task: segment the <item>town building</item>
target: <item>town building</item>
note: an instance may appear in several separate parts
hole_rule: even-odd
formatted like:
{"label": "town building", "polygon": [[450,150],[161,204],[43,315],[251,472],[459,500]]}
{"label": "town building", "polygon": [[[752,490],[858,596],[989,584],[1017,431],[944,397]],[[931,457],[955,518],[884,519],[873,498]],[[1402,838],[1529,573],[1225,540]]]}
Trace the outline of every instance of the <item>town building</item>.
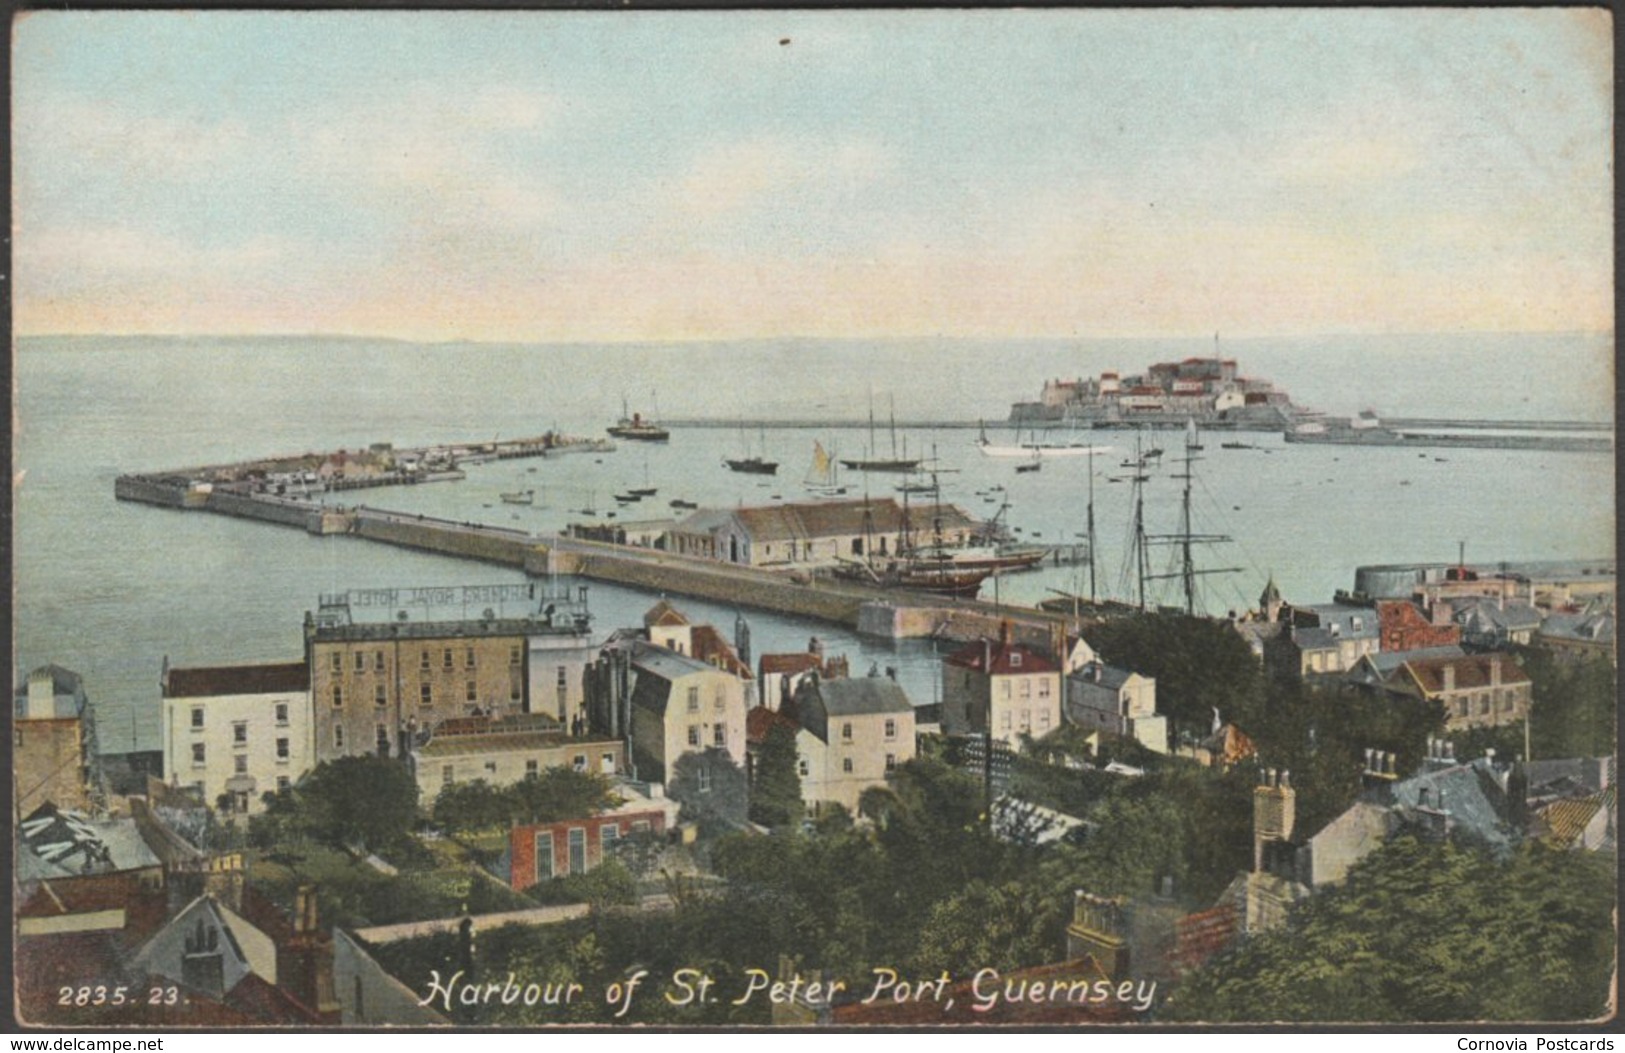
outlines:
{"label": "town building", "polygon": [[575,594],[531,584],[360,590],[322,596],[317,612],[306,614],[305,633],[318,761],[363,754],[402,757],[416,738],[449,719],[537,712],[547,714],[568,728],[584,726],[585,700],[580,685],[593,650],[587,637],[590,621],[583,590]]}
{"label": "town building", "polygon": [[1382,652],[1402,652],[1454,645],[1461,642],[1462,628],[1451,620],[1452,611],[1448,604],[1439,604],[1430,609],[1425,609],[1412,600],[1382,600],[1375,603]]}
{"label": "town building", "polygon": [[304,662],[213,667],[170,667],[166,661],[160,680],[162,697],[161,736],[164,758],[163,779],[172,786],[192,788],[203,803],[234,814],[259,813],[263,794],[287,789],[316,764],[308,669]]}
{"label": "town building", "polygon": [[1497,597],[1459,600],[1452,604],[1454,621],[1460,627],[1461,643],[1476,649],[1499,649],[1511,645],[1528,645],[1541,627],[1545,614],[1529,603]]}
{"label": "town building", "polygon": [[1156,713],[1156,680],[1096,660],[1069,674],[1064,681],[1066,718],[1071,723],[1087,729],[1102,731],[1117,737],[1132,739],[1158,753],[1167,753],[1169,749],[1167,719]]}
{"label": "town building", "polygon": [[1367,607],[1337,604],[1292,607],[1287,618],[1288,629],[1273,641],[1273,664],[1279,673],[1299,677],[1346,673],[1361,657],[1379,650],[1379,622],[1376,612]]}
{"label": "town building", "polygon": [[498,718],[470,718],[442,722],[424,742],[411,747],[409,761],[423,802],[432,802],[446,786],[480,780],[497,787],[509,786],[553,768],[561,767],[613,777],[622,774],[626,767],[624,742],[615,738],[570,735],[550,716],[522,714]]}
{"label": "town building", "polygon": [[552,879],[587,873],[612,856],[618,844],[641,838],[663,843],[668,833],[676,828],[680,809],[678,803],[665,797],[659,784],[640,785],[624,782],[616,787],[622,798],[620,804],[592,816],[546,823],[517,825],[510,829],[507,857],[509,886],[520,891]]}
{"label": "town building", "polygon": [[844,655],[826,657],[823,643],[815,636],[809,640],[807,652],[763,654],[758,662],[759,703],[769,709],[778,710],[792,697],[805,677],[815,674],[825,680],[851,675],[848,660]]}
{"label": "town building", "polygon": [[1617,664],[1615,616],[1611,607],[1598,606],[1578,613],[1567,612],[1553,613],[1542,624],[1537,640],[1561,659],[1572,661],[1595,657]]}
{"label": "town building", "polygon": [[987,734],[1010,747],[1019,747],[1022,734],[1040,738],[1061,725],[1063,702],[1059,667],[1051,657],[1013,640],[1007,623],[999,641],[976,641],[942,661],[942,720],[946,734]]}
{"label": "town building", "polygon": [[65,809],[91,810],[101,805],[102,793],[95,715],[78,674],[56,665],[46,665],[31,671],[14,692],[12,768],[13,804],[17,814],[26,814],[48,802]]}
{"label": "town building", "polygon": [[1532,683],[1527,673],[1508,654],[1484,654],[1411,660],[1402,663],[1385,682],[1385,689],[1394,696],[1441,703],[1446,713],[1446,729],[1452,731],[1517,723],[1525,720],[1531,704]]}
{"label": "town building", "polygon": [[906,694],[894,680],[880,676],[823,680],[815,676],[803,681],[793,700],[793,716],[803,732],[797,735],[798,770],[802,783],[802,798],[813,811],[836,803],[855,816],[863,790],[884,785],[888,774],[916,755],[915,711]]}
{"label": "town building", "polygon": [[956,545],[968,542],[980,525],[959,507],[944,505],[908,510],[890,498],[783,504],[763,507],[701,510],[678,523],[667,535],[667,549],[677,554],[753,566],[828,565],[843,559],[896,554],[900,538],[905,549],[910,543]]}
{"label": "town building", "polygon": [[1400,651],[1383,651],[1363,656],[1344,677],[1345,684],[1375,692],[1386,691],[1387,682],[1405,662],[1466,657],[1467,652],[1457,644]]}

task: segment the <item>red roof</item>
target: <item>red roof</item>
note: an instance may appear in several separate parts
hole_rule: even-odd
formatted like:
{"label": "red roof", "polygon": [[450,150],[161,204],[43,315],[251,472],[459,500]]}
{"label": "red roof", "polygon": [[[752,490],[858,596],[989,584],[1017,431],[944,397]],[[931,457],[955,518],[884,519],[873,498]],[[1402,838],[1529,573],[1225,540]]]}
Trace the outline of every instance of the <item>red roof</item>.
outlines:
{"label": "red roof", "polygon": [[691,645],[694,658],[719,667],[744,680],[753,680],[752,672],[740,659],[732,647],[712,625],[697,625],[691,629]]}
{"label": "red roof", "polygon": [[821,661],[818,656],[810,653],[787,653],[785,654],[764,654],[760,661],[760,671],[763,676],[770,674],[796,674],[820,669]]}
{"label": "red roof", "polygon": [[1454,690],[1487,688],[1491,685],[1493,667],[1498,661],[1500,668],[1500,684],[1504,686],[1529,684],[1530,678],[1510,655],[1483,654],[1451,658],[1428,659],[1409,661],[1405,665],[1426,693],[1435,694],[1444,691],[1443,675],[1446,668],[1454,669]]}
{"label": "red roof", "polygon": [[309,685],[308,667],[304,662],[290,663],[190,668],[170,668],[165,697],[176,698],[266,694],[306,691]]}
{"label": "red roof", "polygon": [[771,730],[777,726],[785,726],[793,730],[799,729],[799,725],[784,713],[770,709],[765,706],[758,705],[747,712],[747,743],[758,745],[765,741]]}
{"label": "red roof", "polygon": [[971,643],[945,660],[950,664],[974,670],[989,675],[1017,675],[1059,671],[1056,663],[1047,656],[1022,644],[996,642],[991,644]]}

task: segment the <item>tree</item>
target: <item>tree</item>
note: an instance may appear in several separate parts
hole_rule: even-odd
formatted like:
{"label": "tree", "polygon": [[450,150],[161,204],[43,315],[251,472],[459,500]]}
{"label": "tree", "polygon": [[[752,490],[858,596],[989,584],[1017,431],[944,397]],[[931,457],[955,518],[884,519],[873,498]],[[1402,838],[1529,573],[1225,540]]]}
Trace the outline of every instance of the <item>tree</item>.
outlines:
{"label": "tree", "polygon": [[712,748],[701,752],[684,753],[673,763],[668,788],[669,796],[681,804],[681,819],[698,823],[702,837],[713,837],[742,825],[747,818],[749,794],[746,775],[725,750]]}
{"label": "tree", "polygon": [[805,811],[797,768],[798,758],[796,746],[797,729],[783,723],[774,723],[761,746],[755,771],[755,780],[750,789],[749,819],[755,822],[772,828],[799,822]]}
{"label": "tree", "polygon": [[1185,981],[1167,1010],[1172,1019],[1219,1021],[1360,1021],[1585,1020],[1606,1012],[1614,954],[1614,888],[1611,861],[1586,853],[1562,852],[1532,842],[1503,860],[1486,850],[1450,842],[1430,843],[1407,837],[1392,841],[1356,865],[1340,887],[1319,894],[1296,909],[1285,927],[1254,938],[1235,951],[1213,961]]}
{"label": "tree", "polygon": [[357,843],[370,848],[383,847],[407,835],[417,818],[418,787],[409,770],[401,762],[372,755],[360,755],[322,763],[305,778],[294,792],[300,811],[313,836],[328,843],[341,846]]}
{"label": "tree", "polygon": [[531,775],[508,789],[513,802],[513,821],[527,823],[542,823],[589,816],[614,806],[618,801],[609,778],[601,774],[555,766],[535,775]]}
{"label": "tree", "polygon": [[1242,638],[1227,623],[1177,614],[1157,613],[1106,621],[1090,632],[1091,642],[1106,661],[1156,679],[1158,711],[1170,718],[1170,728],[1205,732],[1210,725],[1213,710],[1250,732],[1259,723],[1253,719],[1261,702],[1264,679],[1261,668]]}
{"label": "tree", "polygon": [[451,783],[444,786],[434,800],[433,815],[436,823],[448,831],[465,834],[508,826],[511,815],[511,803],[502,792],[483,780],[476,780],[471,782]]}

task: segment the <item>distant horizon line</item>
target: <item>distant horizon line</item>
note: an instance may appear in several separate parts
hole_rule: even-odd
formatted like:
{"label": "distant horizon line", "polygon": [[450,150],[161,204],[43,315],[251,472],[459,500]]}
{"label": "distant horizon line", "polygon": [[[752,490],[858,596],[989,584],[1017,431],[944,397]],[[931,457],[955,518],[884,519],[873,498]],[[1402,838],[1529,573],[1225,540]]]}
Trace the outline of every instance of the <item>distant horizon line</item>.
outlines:
{"label": "distant horizon line", "polygon": [[[799,334],[768,336],[565,338],[418,338],[374,334],[317,331],[240,333],[46,332],[13,334],[16,340],[106,339],[196,341],[236,341],[297,340],[362,341],[419,346],[579,345],[598,346],[628,346],[650,344],[735,344],[785,342],[859,343],[921,341],[977,342],[1004,341],[1031,343],[1065,341],[1190,341],[1207,339],[1206,333],[1146,334],[955,335],[939,333],[875,336],[822,336]],[[1452,336],[1457,337],[1580,336],[1613,339],[1615,329],[1492,329],[1480,330],[1326,331],[1291,333],[1258,333],[1226,337],[1221,329],[1213,334],[1219,343],[1320,339],[1369,339]]]}

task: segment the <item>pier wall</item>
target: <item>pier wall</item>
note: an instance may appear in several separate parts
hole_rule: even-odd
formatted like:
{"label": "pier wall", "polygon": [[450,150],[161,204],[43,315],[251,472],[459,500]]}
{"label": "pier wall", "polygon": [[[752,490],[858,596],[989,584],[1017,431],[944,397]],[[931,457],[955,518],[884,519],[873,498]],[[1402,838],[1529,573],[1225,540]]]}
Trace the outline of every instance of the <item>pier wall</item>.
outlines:
{"label": "pier wall", "polygon": [[321,510],[306,504],[286,503],[217,490],[208,494],[203,506],[205,510],[234,517],[253,519],[310,530],[312,517],[320,518]]}
{"label": "pier wall", "polygon": [[355,515],[354,534],[359,537],[405,547],[524,568],[532,553],[541,547],[526,537],[507,537],[471,530],[439,521],[414,521],[361,509]]}
{"label": "pier wall", "polygon": [[1008,624],[1013,641],[1046,651],[1053,649],[1053,633],[1063,620],[1032,609],[993,608],[989,605],[967,606],[906,606],[883,602],[871,602],[863,605],[858,618],[857,629],[862,634],[896,639],[931,638],[959,641],[999,638]]}
{"label": "pier wall", "polygon": [[115,481],[115,497],[120,500],[133,501],[166,507],[181,508],[186,506],[185,498],[186,488],[137,476],[118,476]]}
{"label": "pier wall", "polygon": [[858,592],[822,584],[804,585],[768,576],[759,571],[741,572],[735,568],[682,565],[670,559],[657,560],[620,555],[607,545],[604,552],[560,552],[555,565],[586,578],[633,587],[834,622],[855,627],[864,596]]}

